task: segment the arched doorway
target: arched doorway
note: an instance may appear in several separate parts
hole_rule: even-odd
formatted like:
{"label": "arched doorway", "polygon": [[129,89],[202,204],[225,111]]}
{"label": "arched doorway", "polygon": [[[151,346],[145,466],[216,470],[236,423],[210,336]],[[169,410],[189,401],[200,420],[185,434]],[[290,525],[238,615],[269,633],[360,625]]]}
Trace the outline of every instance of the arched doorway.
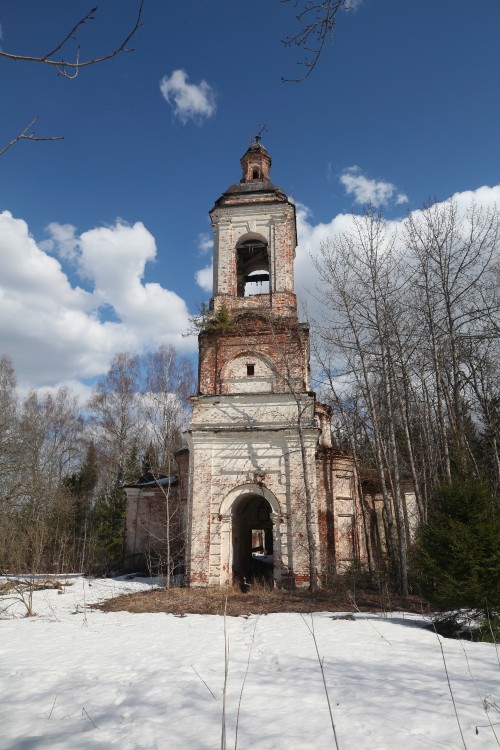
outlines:
{"label": "arched doorway", "polygon": [[[264,579],[275,582],[279,586],[281,582],[281,514],[279,502],[273,493],[260,483],[248,483],[236,487],[228,493],[221,503],[219,511],[220,569],[219,585],[230,585],[237,580],[261,573],[260,564],[266,565]],[[265,560],[256,549],[253,553],[252,548],[261,546],[272,556]]]}
{"label": "arched doorway", "polygon": [[270,503],[261,495],[248,494],[239,498],[232,506],[232,564],[233,580],[243,581],[244,578],[247,582],[258,580],[272,582],[273,576],[274,549],[272,511]]}

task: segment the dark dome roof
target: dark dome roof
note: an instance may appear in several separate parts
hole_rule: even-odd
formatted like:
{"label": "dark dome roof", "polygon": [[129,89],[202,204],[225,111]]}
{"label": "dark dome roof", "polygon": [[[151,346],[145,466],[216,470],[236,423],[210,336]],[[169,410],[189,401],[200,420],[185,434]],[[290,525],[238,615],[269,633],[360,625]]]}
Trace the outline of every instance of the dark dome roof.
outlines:
{"label": "dark dome roof", "polygon": [[286,197],[282,190],[273,183],[268,180],[264,180],[260,181],[246,182],[235,183],[228,188],[223,195],[228,194],[239,194],[262,193],[268,192],[269,193],[277,193],[286,198]]}
{"label": "dark dome roof", "polygon": [[241,181],[230,186],[215,203],[215,207],[226,204],[245,203],[251,203],[254,196],[255,202],[288,202],[286,194],[280,188],[270,181],[269,174],[271,163],[271,157],[263,145],[256,139],[247,150],[240,160],[243,174]]}

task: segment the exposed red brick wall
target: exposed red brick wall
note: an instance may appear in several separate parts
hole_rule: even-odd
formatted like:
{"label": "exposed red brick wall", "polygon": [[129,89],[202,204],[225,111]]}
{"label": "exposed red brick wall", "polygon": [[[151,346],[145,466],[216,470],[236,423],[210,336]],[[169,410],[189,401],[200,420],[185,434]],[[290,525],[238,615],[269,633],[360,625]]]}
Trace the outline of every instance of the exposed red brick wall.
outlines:
{"label": "exposed red brick wall", "polygon": [[204,395],[225,393],[222,374],[226,365],[232,360],[247,352],[254,352],[267,358],[274,366],[276,375],[275,392],[290,392],[290,385],[300,393],[309,389],[308,355],[309,349],[309,331],[307,327],[293,322],[283,324],[283,320],[266,318],[258,315],[247,314],[236,318],[230,329],[223,332],[203,331],[199,337],[199,393]]}
{"label": "exposed red brick wall", "polygon": [[167,528],[170,533],[171,553],[176,559],[176,564],[185,556],[186,502],[181,499],[179,482],[169,487],[126,488],[127,500],[125,526],[125,567],[129,569],[145,567],[164,553],[167,538]]}

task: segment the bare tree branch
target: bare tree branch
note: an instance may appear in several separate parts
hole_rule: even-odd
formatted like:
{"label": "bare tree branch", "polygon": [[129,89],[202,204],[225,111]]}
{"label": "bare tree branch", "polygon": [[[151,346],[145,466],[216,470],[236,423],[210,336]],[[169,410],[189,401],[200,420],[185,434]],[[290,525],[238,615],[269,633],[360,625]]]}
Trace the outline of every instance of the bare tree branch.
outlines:
{"label": "bare tree branch", "polygon": [[297,47],[304,50],[305,58],[297,63],[305,67],[304,74],[296,78],[287,78],[283,75],[281,80],[285,82],[302,82],[311,74],[318,62],[328,38],[332,42],[338,12],[342,9],[348,10],[352,8],[350,0],[281,0],[282,3],[294,2],[295,8],[300,7],[300,12],[296,14],[296,19],[299,25],[299,29],[295,34],[285,37],[281,42],[288,47]]}
{"label": "bare tree branch", "polygon": [[77,48],[75,61],[69,62],[62,57],[58,59],[51,59],[55,54],[61,51],[70,40],[76,40],[76,31],[87,22],[95,19],[95,14],[98,9],[97,5],[89,11],[83,18],[78,21],[53,50],[41,57],[11,53],[0,50],[0,57],[17,61],[23,61],[47,64],[54,67],[61,76],[70,79],[76,78],[81,69],[111,59],[121,53],[133,51],[126,46],[142,25],[142,15],[144,0],[140,0],[140,3],[136,20],[132,28],[120,45],[105,55],[87,60],[80,61],[80,47]]}
{"label": "bare tree branch", "polygon": [[[17,61],[23,61],[46,64],[55,68],[58,74],[69,79],[76,78],[81,68],[96,64],[111,59],[121,53],[134,51],[126,47],[128,43],[142,25],[142,15],[144,0],[140,0],[137,16],[132,28],[120,45],[110,52],[102,56],[80,61],[80,46],[77,47],[75,60],[71,62],[64,59],[52,59],[54,55],[61,51],[70,40],[76,40],[76,31],[87,22],[95,19],[95,13],[99,10],[97,6],[93,7],[85,16],[78,21],[53,50],[41,57],[9,53],[0,49],[0,57]],[[44,137],[36,136],[33,130],[37,117],[35,116],[22,132],[0,149],[0,156],[21,140],[44,141],[63,140],[63,136],[48,136]]]}
{"label": "bare tree branch", "polygon": [[39,141],[44,141],[63,140],[64,136],[48,136],[42,137],[36,136],[32,128],[37,120],[37,116],[35,116],[22,132],[0,149],[0,156],[4,154],[8,149],[17,143],[22,140]]}

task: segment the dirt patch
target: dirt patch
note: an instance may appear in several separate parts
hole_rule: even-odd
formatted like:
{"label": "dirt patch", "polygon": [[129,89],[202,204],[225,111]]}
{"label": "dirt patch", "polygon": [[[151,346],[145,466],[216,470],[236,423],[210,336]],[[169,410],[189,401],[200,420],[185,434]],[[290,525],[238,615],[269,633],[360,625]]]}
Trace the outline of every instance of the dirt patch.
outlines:
{"label": "dirt patch", "polygon": [[159,589],[128,595],[123,595],[93,606],[106,612],[115,611],[125,611],[138,613],[153,612],[163,612],[181,616],[189,614],[206,614],[223,615],[227,604],[227,616],[247,616],[251,614],[263,614],[287,612],[304,613],[321,611],[344,612],[366,611],[375,612],[406,611],[420,613],[428,609],[417,596],[404,598],[396,595],[382,603],[377,592],[362,590],[357,590],[354,597],[351,593],[341,592],[324,589],[315,594],[300,590],[266,589],[261,587],[242,594],[237,588],[222,589],[218,588],[195,589],[183,588]]}

